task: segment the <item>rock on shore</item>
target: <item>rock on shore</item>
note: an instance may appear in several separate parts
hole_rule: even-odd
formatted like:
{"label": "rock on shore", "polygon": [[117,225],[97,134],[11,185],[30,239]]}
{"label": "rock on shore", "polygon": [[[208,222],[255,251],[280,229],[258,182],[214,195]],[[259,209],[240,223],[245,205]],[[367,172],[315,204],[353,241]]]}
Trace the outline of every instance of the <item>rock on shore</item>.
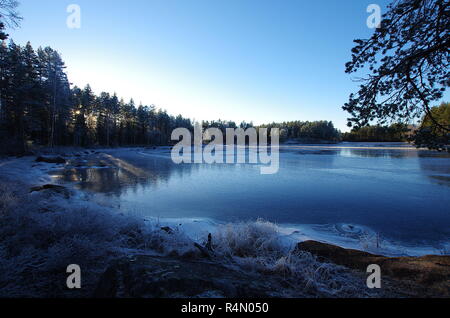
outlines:
{"label": "rock on shore", "polygon": [[317,256],[321,261],[327,261],[353,269],[364,272],[370,264],[376,264],[380,266],[382,271],[382,275],[385,275],[401,284],[411,291],[416,296],[430,296],[450,297],[450,256],[431,255],[420,257],[397,257],[395,258],[376,255],[361,251],[343,248],[329,244],[312,241],[306,241],[298,244],[296,248],[297,251],[305,251]]}

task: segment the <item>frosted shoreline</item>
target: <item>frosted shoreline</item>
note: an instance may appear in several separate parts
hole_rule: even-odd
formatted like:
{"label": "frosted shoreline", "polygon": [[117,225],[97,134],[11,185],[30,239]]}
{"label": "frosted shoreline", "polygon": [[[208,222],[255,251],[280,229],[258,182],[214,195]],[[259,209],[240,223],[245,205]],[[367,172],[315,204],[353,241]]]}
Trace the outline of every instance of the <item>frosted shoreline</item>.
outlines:
{"label": "frosted shoreline", "polygon": [[[376,246],[377,242],[376,233],[372,231],[367,227],[355,225],[345,224],[310,225],[304,224],[273,224],[276,228],[281,240],[287,249],[292,249],[300,242],[311,241],[309,240],[335,245],[344,248],[358,250],[388,257],[413,256],[438,255],[449,255],[432,246],[406,246],[399,243],[383,239],[379,239],[379,247]],[[195,241],[200,241],[210,233],[214,234],[218,228],[226,226],[233,226],[234,223],[221,222],[212,219],[202,218],[145,218],[145,221],[151,224],[158,224],[164,227],[168,227],[180,230],[190,238]],[[357,231],[363,231],[362,237],[352,234],[350,231],[346,233],[338,229],[350,226]]]}

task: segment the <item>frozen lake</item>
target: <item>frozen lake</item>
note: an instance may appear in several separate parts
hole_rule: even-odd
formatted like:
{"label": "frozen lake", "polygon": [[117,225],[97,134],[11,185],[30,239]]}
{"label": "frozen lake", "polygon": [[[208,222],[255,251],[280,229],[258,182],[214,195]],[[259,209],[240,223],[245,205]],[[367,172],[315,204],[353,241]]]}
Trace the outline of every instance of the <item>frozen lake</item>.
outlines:
{"label": "frozen lake", "polygon": [[361,235],[375,235],[385,240],[407,247],[445,249],[450,239],[450,154],[415,149],[403,144],[378,143],[374,144],[344,143],[330,146],[280,146],[280,171],[273,175],[261,175],[259,165],[243,164],[227,165],[188,164],[176,165],[170,160],[170,149],[123,149],[103,151],[101,164],[95,160],[85,162],[84,166],[72,167],[52,174],[62,180],[76,182],[78,187],[119,205],[122,210],[138,214],[148,218],[205,219],[223,222],[263,219],[280,224],[299,228],[306,234],[323,238],[335,236],[346,240],[355,239],[361,241]]}

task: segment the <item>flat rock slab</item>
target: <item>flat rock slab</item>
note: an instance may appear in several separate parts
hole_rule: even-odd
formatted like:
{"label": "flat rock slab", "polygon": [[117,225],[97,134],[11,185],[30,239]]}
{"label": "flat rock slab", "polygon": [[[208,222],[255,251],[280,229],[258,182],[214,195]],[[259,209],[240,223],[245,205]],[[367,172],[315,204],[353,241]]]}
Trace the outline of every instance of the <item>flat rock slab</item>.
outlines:
{"label": "flat rock slab", "polygon": [[317,256],[323,261],[327,261],[353,269],[360,271],[365,272],[368,266],[372,264],[380,265],[382,274],[394,279],[399,282],[407,286],[419,296],[431,296],[450,297],[450,256],[433,255],[420,257],[399,257],[391,258],[351,249],[346,249],[329,244],[312,241],[306,241],[298,244],[296,248],[299,251],[305,251]]}

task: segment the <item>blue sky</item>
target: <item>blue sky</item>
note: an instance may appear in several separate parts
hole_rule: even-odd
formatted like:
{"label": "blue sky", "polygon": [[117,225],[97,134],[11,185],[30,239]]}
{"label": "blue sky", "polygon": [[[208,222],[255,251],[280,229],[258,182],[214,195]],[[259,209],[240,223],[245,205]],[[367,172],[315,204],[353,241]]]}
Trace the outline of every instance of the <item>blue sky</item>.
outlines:
{"label": "blue sky", "polygon": [[[384,9],[388,1],[340,0],[308,1],[304,0],[281,1],[270,0],[128,0],[21,0],[20,12],[25,17],[20,29],[10,31],[11,38],[22,44],[29,40],[35,46],[50,46],[61,53],[66,63],[70,81],[79,86],[90,83],[95,92],[107,91],[128,99],[133,97],[137,103],[154,104],[174,115],[179,114],[198,120],[225,119],[237,121],[252,121],[256,124],[275,121],[300,120],[332,120],[339,129],[345,131],[347,114],[340,108],[357,86],[344,71],[346,62],[350,59],[353,39],[367,37],[373,32],[366,24],[368,4],[377,3]],[[65,10],[69,4],[78,4],[81,9],[81,29],[70,29],[65,25],[68,14]]]}

